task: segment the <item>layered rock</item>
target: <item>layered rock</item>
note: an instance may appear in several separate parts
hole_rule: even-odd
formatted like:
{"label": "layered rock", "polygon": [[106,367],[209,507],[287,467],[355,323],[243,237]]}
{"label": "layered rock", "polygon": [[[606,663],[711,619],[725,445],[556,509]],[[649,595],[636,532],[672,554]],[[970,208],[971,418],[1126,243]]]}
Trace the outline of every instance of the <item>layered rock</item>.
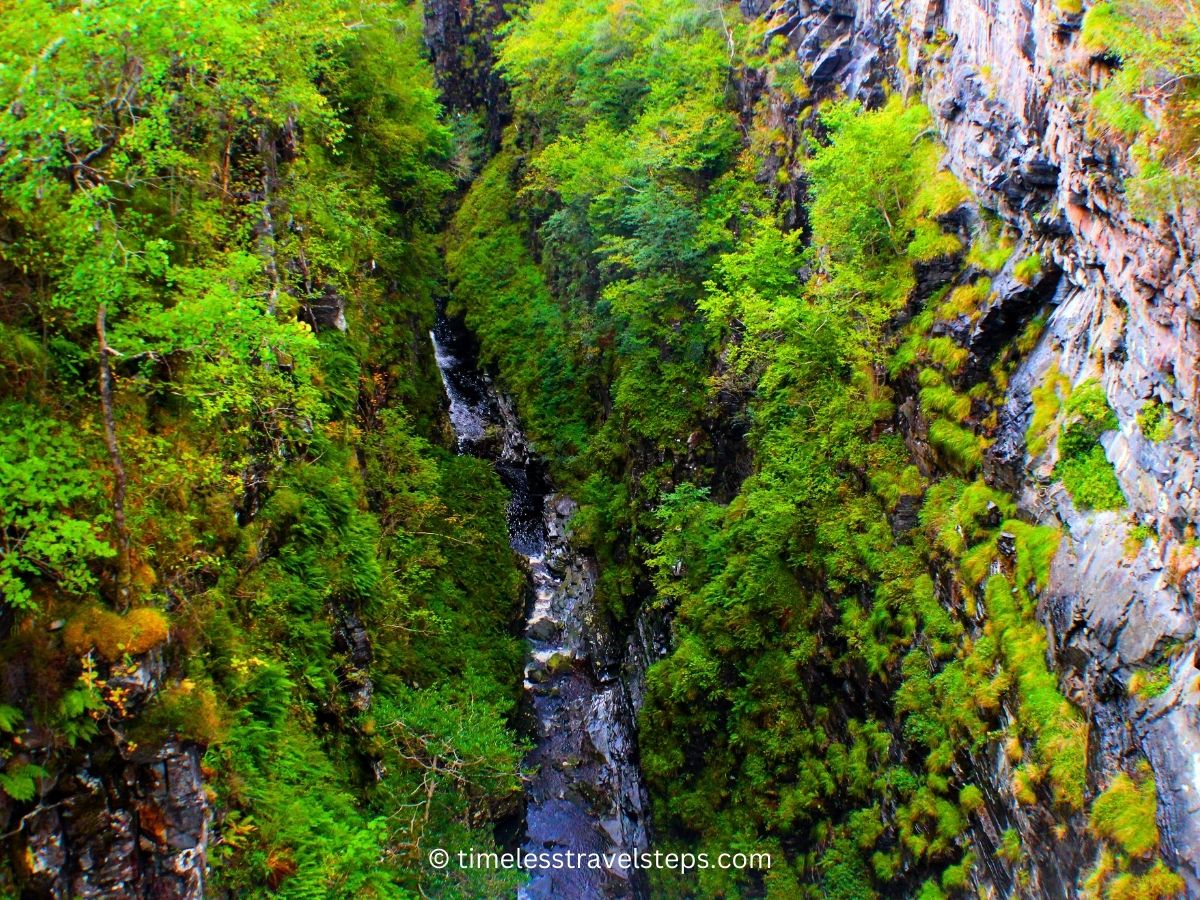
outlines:
{"label": "layered rock", "polygon": [[[1039,253],[1046,263],[1031,287],[1001,277],[982,315],[954,339],[969,349],[978,371],[1038,308],[1051,311],[1040,342],[1014,375],[984,469],[991,483],[1017,494],[1026,517],[1062,527],[1064,537],[1039,607],[1064,689],[1090,715],[1091,789],[1100,789],[1112,773],[1144,755],[1155,771],[1163,855],[1186,879],[1191,893],[1200,893],[1200,716],[1196,686],[1199,646],[1194,609],[1200,560],[1194,541],[1200,514],[1200,491],[1195,482],[1200,443],[1196,412],[1200,395],[1200,299],[1193,262],[1200,219],[1195,210],[1180,210],[1151,224],[1134,216],[1121,186],[1130,173],[1126,149],[1096,136],[1087,109],[1089,91],[1108,73],[1105,61],[1092,58],[1079,40],[1080,14],[1065,14],[1050,0],[912,0],[898,5],[882,0],[791,0],[768,8],[748,1],[746,12],[767,18],[771,33],[784,35],[805,67],[816,98],[843,94],[878,103],[884,84],[925,99],[948,151],[945,164],[968,185],[977,200],[1019,234],[1015,258]],[[1055,447],[1029,459],[1024,434],[1032,416],[1032,393],[1054,369],[1074,384],[1098,378],[1120,425],[1101,440],[1129,505],[1117,513],[1081,512],[1052,475]],[[1034,854],[1033,886],[1056,897],[1067,890],[1089,860],[1057,851]],[[1036,818],[997,795],[979,827],[981,833],[1015,821],[1028,847],[1041,844]],[[1135,676],[1154,666],[1169,672],[1170,687],[1146,700],[1130,689]],[[1150,402],[1163,404],[1170,431],[1158,442],[1146,438],[1137,418]],[[1014,881],[1003,863],[988,862],[991,883],[1007,893]],[[1000,787],[1008,776],[1003,765],[980,760]],[[1127,548],[1133,526],[1143,526]]]}
{"label": "layered rock", "polygon": [[[22,873],[25,895],[58,898],[152,897],[161,898],[202,898],[205,894],[207,858],[212,814],[200,767],[201,748],[193,742],[172,739],[150,746],[136,746],[114,732],[89,743],[87,749],[68,759],[40,784],[40,794],[30,810],[11,810],[20,815]],[[165,673],[161,649],[155,649],[130,665],[114,665],[105,682],[110,689],[122,691],[124,710],[132,714],[145,706],[161,689]]]}

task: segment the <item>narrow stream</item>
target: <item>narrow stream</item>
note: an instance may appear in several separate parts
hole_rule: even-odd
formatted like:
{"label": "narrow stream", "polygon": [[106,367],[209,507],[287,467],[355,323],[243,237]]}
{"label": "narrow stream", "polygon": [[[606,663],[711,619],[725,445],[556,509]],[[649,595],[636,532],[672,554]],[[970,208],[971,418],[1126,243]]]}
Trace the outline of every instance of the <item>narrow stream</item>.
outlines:
{"label": "narrow stream", "polygon": [[550,492],[540,462],[525,439],[511,406],[479,368],[473,340],[464,327],[441,313],[431,336],[460,451],[491,460],[511,495],[507,520],[512,548],[527,560],[531,589],[525,631],[528,647],[524,685],[533,722],[535,746],[527,758],[526,819],[523,851],[553,860],[550,866],[531,870],[531,879],[518,893],[525,900],[616,898],[641,898],[646,894],[643,873],[613,866],[566,865],[568,853],[614,856],[648,848],[644,797],[637,766],[633,704],[628,686],[627,646],[617,641],[595,598],[595,563],[571,547],[569,522],[577,507],[570,498]]}

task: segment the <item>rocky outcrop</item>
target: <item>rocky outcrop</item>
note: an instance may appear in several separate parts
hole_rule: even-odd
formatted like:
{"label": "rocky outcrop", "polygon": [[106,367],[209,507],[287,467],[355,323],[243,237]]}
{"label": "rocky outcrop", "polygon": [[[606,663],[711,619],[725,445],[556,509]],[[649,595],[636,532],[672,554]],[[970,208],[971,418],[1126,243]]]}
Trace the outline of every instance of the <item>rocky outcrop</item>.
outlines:
{"label": "rocky outcrop", "polygon": [[[1014,260],[1040,253],[1045,265],[1030,285],[1002,273],[981,315],[952,336],[971,352],[974,375],[1035,310],[1050,311],[1041,341],[1013,376],[984,467],[988,481],[1019,496],[1026,517],[1062,527],[1064,537],[1040,606],[1064,689],[1090,715],[1091,787],[1100,788],[1112,773],[1144,755],[1155,770],[1164,857],[1186,878],[1191,893],[1200,894],[1200,714],[1195,687],[1200,650],[1195,611],[1200,556],[1195,545],[1200,499],[1195,477],[1200,456],[1200,297],[1195,270],[1200,214],[1185,209],[1150,224],[1132,214],[1122,186],[1129,173],[1127,150],[1096,136],[1086,105],[1091,88],[1108,73],[1106,60],[1093,59],[1079,39],[1081,15],[1065,13],[1051,0],[910,0],[897,4],[867,0],[791,0],[771,6],[747,0],[744,10],[767,19],[771,35],[784,35],[808,74],[815,99],[844,95],[878,103],[885,84],[925,99],[948,151],[945,164],[970,187],[976,199],[1019,235]],[[1116,514],[1079,511],[1051,476],[1055,447],[1029,459],[1024,436],[1032,414],[1032,392],[1053,368],[1075,383],[1098,378],[1120,424],[1102,440],[1129,506]],[[1060,897],[1089,860],[1044,853],[1032,865],[1043,891]],[[1150,669],[1169,673],[1169,687],[1148,699],[1129,689],[1135,676]],[[1149,404],[1162,406],[1168,433],[1149,440],[1137,420]],[[988,866],[991,883],[1007,893],[1014,881],[994,859]],[[995,821],[1005,821],[1018,811],[988,802]],[[1020,826],[1027,845],[1038,845],[1036,822]],[[996,783],[1007,777],[1002,768],[993,768]]]}
{"label": "rocky outcrop", "polygon": [[425,26],[425,42],[431,56],[443,106],[455,117],[475,111],[484,117],[487,145],[493,153],[499,146],[500,132],[507,115],[507,95],[503,80],[495,67],[494,47],[499,26],[509,18],[506,5],[498,0],[467,2],[463,0],[430,0],[424,4]]}
{"label": "rocky outcrop", "polygon": [[[1120,187],[1127,173],[1123,151],[1092,138],[1085,106],[1088,80],[1100,74],[1078,41],[1078,16],[1063,16],[1052,3],[999,2],[989,11],[967,0],[949,0],[939,14],[924,4],[924,28],[910,39],[910,63],[924,77],[926,102],[936,111],[951,168],[1031,246],[1036,243],[1063,273],[1046,332],[1010,387],[1008,438],[1032,416],[1030,393],[1054,365],[1074,383],[1098,377],[1121,425],[1103,441],[1129,504],[1127,513],[1081,513],[1049,475],[1045,459],[1028,459],[1021,489],[1022,506],[1032,518],[1064,525],[1064,537],[1042,605],[1064,687],[1090,714],[1094,777],[1098,781],[1139,753],[1149,759],[1156,773],[1164,854],[1195,891],[1200,891],[1200,730],[1195,683],[1197,573],[1194,549],[1187,544],[1200,517],[1200,494],[1194,480],[1200,443],[1196,420],[1200,350],[1200,300],[1190,263],[1197,223],[1194,212],[1150,226],[1131,215]],[[1171,688],[1147,702],[1129,694],[1133,674],[1164,663],[1170,651]],[[1166,405],[1175,427],[1157,444],[1143,436],[1137,416],[1150,400]],[[918,59],[916,48],[939,28],[951,37],[947,46],[925,62]],[[1150,526],[1158,536],[1128,551],[1126,540],[1134,523]]]}
{"label": "rocky outcrop", "polygon": [[[11,809],[9,830],[21,829],[18,873],[23,880],[23,896],[58,898],[203,898],[211,822],[210,802],[203,785],[200,763],[201,747],[176,738],[143,747],[123,739],[117,731],[103,733],[83,750],[52,765],[30,810]],[[162,652],[157,648],[132,664],[114,665],[104,680],[111,697],[120,696],[124,713],[131,715],[144,707],[158,692],[165,676]]]}

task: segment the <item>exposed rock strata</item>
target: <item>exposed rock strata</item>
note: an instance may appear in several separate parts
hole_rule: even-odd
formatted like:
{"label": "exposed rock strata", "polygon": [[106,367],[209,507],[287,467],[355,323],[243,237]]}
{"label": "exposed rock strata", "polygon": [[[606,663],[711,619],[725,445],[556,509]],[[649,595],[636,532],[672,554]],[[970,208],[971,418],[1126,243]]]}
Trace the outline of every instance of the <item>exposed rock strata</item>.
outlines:
{"label": "exposed rock strata", "polygon": [[[769,7],[747,0],[744,10],[768,19],[772,33],[784,35],[806,69],[816,97],[847,95],[878,103],[884,84],[924,97],[948,150],[946,164],[969,186],[977,199],[1020,233],[1016,259],[1039,251],[1048,264],[1041,282],[1023,290],[1002,278],[985,314],[969,331],[955,336],[982,363],[1038,306],[1052,309],[1047,329],[1014,378],[984,470],[990,481],[1019,495],[1022,511],[1034,520],[1063,526],[1064,538],[1040,606],[1064,689],[1090,716],[1093,790],[1139,754],[1155,768],[1164,856],[1200,895],[1200,713],[1195,686],[1199,648],[1195,611],[1199,558],[1192,542],[1200,515],[1200,490],[1195,479],[1200,449],[1196,410],[1200,405],[1200,296],[1194,262],[1200,218],[1193,209],[1151,226],[1133,216],[1121,186],[1129,171],[1125,149],[1096,138],[1088,123],[1087,96],[1107,70],[1080,45],[1080,15],[1064,14],[1049,0],[910,0],[897,6],[882,0],[792,0]],[[1131,508],[1120,513],[1081,513],[1052,479],[1053,445],[1042,459],[1027,459],[1024,434],[1032,413],[1031,392],[1055,366],[1074,383],[1098,377],[1121,426],[1102,440]],[[1060,897],[1089,861],[1060,850],[1034,853],[1033,887]],[[1148,400],[1161,402],[1174,423],[1167,439],[1157,444],[1143,436],[1136,417]],[[1150,701],[1129,695],[1133,673],[1168,664],[1172,686]],[[984,833],[1024,811],[997,796],[977,830]],[[1134,522],[1158,532],[1130,557],[1124,544]],[[988,861],[989,881],[1004,892],[1014,883],[1002,862]],[[1037,822],[1017,822],[1027,846],[1039,847]],[[1009,775],[996,764],[992,781],[1002,784]]]}

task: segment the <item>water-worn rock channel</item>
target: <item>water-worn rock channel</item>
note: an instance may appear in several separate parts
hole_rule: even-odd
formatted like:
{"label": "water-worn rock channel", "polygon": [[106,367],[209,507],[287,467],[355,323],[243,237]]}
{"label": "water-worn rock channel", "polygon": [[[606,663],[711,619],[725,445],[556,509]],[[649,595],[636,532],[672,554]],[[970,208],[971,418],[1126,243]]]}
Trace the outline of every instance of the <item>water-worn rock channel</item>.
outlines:
{"label": "water-worn rock channel", "polygon": [[568,852],[612,857],[645,849],[648,843],[644,798],[637,765],[634,713],[623,644],[614,638],[611,625],[595,600],[596,564],[571,545],[570,520],[577,506],[570,498],[553,492],[510,404],[478,366],[473,340],[462,324],[441,314],[431,335],[460,451],[491,460],[511,495],[507,514],[511,546],[527,561],[530,587],[525,629],[528,651],[524,681],[535,746],[527,758],[526,817],[523,851],[553,858],[552,866],[531,870],[531,879],[519,892],[522,898],[620,898],[645,896],[642,874],[618,866],[565,865]]}

